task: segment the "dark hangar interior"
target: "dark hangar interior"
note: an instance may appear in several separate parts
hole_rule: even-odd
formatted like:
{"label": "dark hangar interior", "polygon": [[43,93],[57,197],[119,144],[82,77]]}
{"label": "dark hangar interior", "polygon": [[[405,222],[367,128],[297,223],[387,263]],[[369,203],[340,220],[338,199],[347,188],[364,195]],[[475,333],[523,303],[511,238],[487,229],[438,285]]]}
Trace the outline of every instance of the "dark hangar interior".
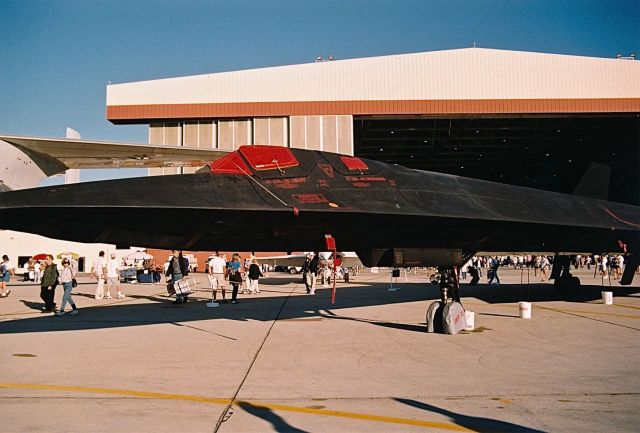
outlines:
{"label": "dark hangar interior", "polygon": [[612,167],[609,188],[609,200],[640,205],[640,113],[613,114],[473,116],[387,117],[354,116],[354,155],[419,169],[440,172],[486,180],[566,193],[572,193],[592,161]]}

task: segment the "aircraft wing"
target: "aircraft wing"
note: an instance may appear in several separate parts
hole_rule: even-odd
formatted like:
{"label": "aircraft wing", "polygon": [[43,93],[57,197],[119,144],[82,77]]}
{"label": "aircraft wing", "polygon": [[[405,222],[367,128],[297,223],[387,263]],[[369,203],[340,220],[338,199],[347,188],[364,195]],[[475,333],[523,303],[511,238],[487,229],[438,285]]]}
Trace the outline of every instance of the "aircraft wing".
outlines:
{"label": "aircraft wing", "polygon": [[348,268],[361,267],[364,265],[355,253],[343,253],[342,258],[342,266]]}
{"label": "aircraft wing", "polygon": [[272,266],[277,266],[300,267],[304,263],[306,256],[305,254],[295,254],[293,255],[285,255],[275,256],[259,257],[257,258],[260,264],[266,264]]}
{"label": "aircraft wing", "polygon": [[181,146],[168,146],[112,142],[106,141],[90,141],[79,139],[61,139],[0,135],[1,140],[19,149],[33,160],[42,170],[48,176],[61,173],[68,169],[107,168],[139,168],[162,167],[202,167],[207,163],[227,154],[229,152],[220,150]]}
{"label": "aircraft wing", "polygon": [[[266,264],[272,266],[287,266],[300,267],[304,262],[307,254],[293,254],[291,255],[269,256],[257,258],[261,264]],[[342,257],[342,266],[347,267],[351,267],[364,266],[355,252],[338,252],[338,255]],[[321,256],[325,257],[329,257],[331,253],[329,252],[320,252]]]}

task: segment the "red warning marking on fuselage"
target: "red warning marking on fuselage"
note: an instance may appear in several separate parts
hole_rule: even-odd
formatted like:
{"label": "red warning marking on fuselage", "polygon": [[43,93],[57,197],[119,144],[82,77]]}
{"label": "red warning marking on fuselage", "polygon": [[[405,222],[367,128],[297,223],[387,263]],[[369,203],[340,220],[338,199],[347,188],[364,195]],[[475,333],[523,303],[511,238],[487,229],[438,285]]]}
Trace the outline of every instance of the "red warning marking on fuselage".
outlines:
{"label": "red warning marking on fuselage", "polygon": [[640,224],[639,224],[625,220],[619,217],[610,210],[607,208],[605,208],[605,212],[618,221],[629,226],[637,228],[640,228]]}
{"label": "red warning marking on fuselage", "polygon": [[326,175],[332,178],[334,177],[334,171],[333,167],[330,164],[320,163],[319,162],[318,166]]}
{"label": "red warning marking on fuselage", "polygon": [[265,183],[272,186],[283,189],[293,189],[298,188],[305,183],[306,179],[304,178],[286,178],[284,179],[269,179],[265,180]]}
{"label": "red warning marking on fuselage", "polygon": [[328,200],[321,194],[292,194],[291,197],[295,200],[301,203],[309,204],[313,204],[328,203]]}

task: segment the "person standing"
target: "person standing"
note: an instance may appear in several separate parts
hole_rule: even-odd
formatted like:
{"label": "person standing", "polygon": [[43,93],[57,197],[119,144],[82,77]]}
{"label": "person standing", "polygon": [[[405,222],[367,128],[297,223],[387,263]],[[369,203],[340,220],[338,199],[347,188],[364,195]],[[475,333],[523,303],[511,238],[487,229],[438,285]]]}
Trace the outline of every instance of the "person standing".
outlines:
{"label": "person standing", "polygon": [[1,289],[0,297],[4,298],[10,294],[11,290],[7,288],[7,284],[10,280],[10,276],[14,273],[14,268],[13,264],[9,260],[8,255],[2,255],[2,262],[0,265],[0,291]]}
{"label": "person standing", "polygon": [[625,260],[624,256],[620,254],[620,255],[617,256],[618,268],[618,274],[616,278],[616,279],[620,279],[622,276],[625,264]]}
{"label": "person standing", "polygon": [[95,293],[95,299],[103,299],[104,295],[104,287],[106,271],[106,262],[104,256],[105,252],[100,250],[98,258],[94,262],[92,266],[92,275],[96,278],[98,282]]}
{"label": "person standing", "polygon": [[493,280],[495,279],[497,284],[501,284],[498,275],[498,269],[500,265],[500,263],[497,257],[493,257],[490,261],[490,270],[491,274],[489,280],[488,279],[488,284],[492,284]]}
{"label": "person standing", "polygon": [[313,257],[309,263],[309,270],[307,274],[307,280],[306,284],[307,288],[307,293],[315,296],[316,283],[316,279],[319,267],[319,253],[315,252]]}
{"label": "person standing", "polygon": [[40,283],[41,273],[41,265],[39,261],[36,261],[34,265],[34,281],[37,285],[38,284]]}
{"label": "person standing", "polygon": [[106,266],[107,272],[106,271],[107,281],[107,293],[106,298],[111,300],[110,289],[115,288],[117,292],[117,298],[120,299],[125,297],[121,291],[119,269],[120,271],[120,263],[116,259],[115,253],[112,253],[110,257],[111,257]]}
{"label": "person standing", "polygon": [[42,308],[42,312],[50,312],[55,313],[55,302],[54,304],[55,291],[58,281],[59,274],[56,266],[53,262],[53,255],[47,255],[45,262],[45,268],[42,275],[41,284],[41,292],[40,297],[45,303]]}
{"label": "person standing", "polygon": [[[169,261],[169,264],[165,275],[171,278],[171,280],[174,284],[188,275],[189,271],[189,265],[187,259],[183,257],[181,250],[173,250],[173,255]],[[180,304],[188,302],[188,294],[184,294],[176,292],[176,299],[172,304]]]}
{"label": "person standing", "polygon": [[541,278],[541,282],[546,281],[548,278],[547,270],[551,267],[548,257],[544,256],[541,256],[540,265]]}
{"label": "person standing", "polygon": [[231,304],[238,304],[237,298],[239,286],[243,281],[242,272],[243,274],[243,267],[238,253],[234,253],[232,256],[232,260],[227,265],[229,277],[229,281],[232,286],[232,297]]}
{"label": "person standing", "polygon": [[600,263],[601,275],[605,278],[609,277],[608,276],[608,257],[606,254],[602,254],[600,258]]}
{"label": "person standing", "polygon": [[304,262],[302,265],[301,270],[307,294],[310,293],[310,280],[308,275],[309,273],[309,266],[312,256],[311,254],[307,254]]}
{"label": "person standing", "polygon": [[250,294],[260,293],[258,282],[260,277],[263,277],[263,275],[258,264],[257,259],[254,258],[249,266],[248,275],[249,288],[248,289]]}
{"label": "person standing", "polygon": [[75,276],[76,272],[69,259],[65,257],[62,261],[63,268],[59,275],[58,281],[63,285],[64,292],[63,295],[60,309],[55,314],[60,317],[64,315],[67,302],[71,305],[72,309],[70,314],[74,315],[78,314],[77,306],[71,297],[71,293],[73,286],[73,279]]}
{"label": "person standing", "polygon": [[217,299],[217,288],[221,289],[222,303],[226,303],[226,284],[225,275],[226,261],[221,257],[219,252],[216,252],[215,257],[212,258],[209,263],[209,280],[211,284],[213,301],[215,304]]}

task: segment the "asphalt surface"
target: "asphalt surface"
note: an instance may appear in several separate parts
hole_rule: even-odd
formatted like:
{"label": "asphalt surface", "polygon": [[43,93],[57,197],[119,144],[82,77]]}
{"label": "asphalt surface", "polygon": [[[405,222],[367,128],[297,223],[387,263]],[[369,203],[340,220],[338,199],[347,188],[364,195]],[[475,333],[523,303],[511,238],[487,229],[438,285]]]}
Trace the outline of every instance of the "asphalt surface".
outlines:
{"label": "asphalt surface", "polygon": [[[399,291],[389,291],[390,271],[360,274],[349,283],[338,283],[337,302],[332,306],[329,288],[320,288],[314,296],[306,295],[298,277],[274,273],[261,281],[261,295],[240,295],[240,304],[206,308],[210,295],[204,274],[195,274],[200,289],[186,305],[172,305],[163,285],[126,284],[124,299],[93,300],[95,284],[85,275],[73,295],[80,309],[79,315],[58,317],[40,312],[39,286],[12,281],[10,297],[0,300],[0,432],[389,432],[450,431],[502,432],[633,432],[640,431],[640,375],[636,374],[640,357],[640,276],[629,289],[611,282],[615,305],[602,305],[601,290],[610,284],[586,270],[579,272],[584,287],[574,293],[562,294],[530,273],[501,268],[501,285],[462,286],[463,306],[475,313],[475,330],[452,336],[425,333],[425,313],[430,301],[440,297],[437,288],[427,283],[427,273],[403,275],[393,284]],[[532,319],[518,318],[518,301],[533,302]]]}

